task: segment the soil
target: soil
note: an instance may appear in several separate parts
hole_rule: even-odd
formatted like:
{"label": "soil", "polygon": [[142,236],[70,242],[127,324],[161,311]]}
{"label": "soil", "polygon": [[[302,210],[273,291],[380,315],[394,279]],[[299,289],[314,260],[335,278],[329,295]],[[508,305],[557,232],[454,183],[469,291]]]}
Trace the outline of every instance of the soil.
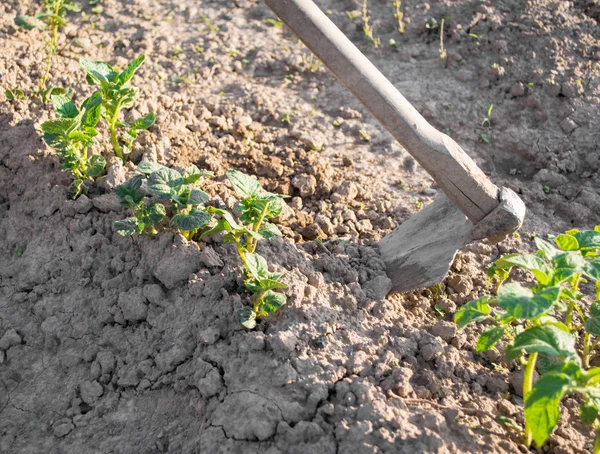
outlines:
{"label": "soil", "polygon": [[[519,371],[504,362],[502,345],[482,355],[475,353],[476,328],[458,332],[451,319],[458,306],[490,290],[484,267],[501,254],[532,249],[529,237],[600,224],[600,147],[596,122],[600,109],[600,7],[597,0],[557,1],[402,1],[406,32],[398,34],[391,1],[369,0],[370,20],[381,43],[377,49],[363,37],[358,0],[322,0],[317,2],[434,126],[454,137],[496,183],[516,190],[527,204],[528,214],[521,234],[494,245],[482,242],[464,248],[441,287],[387,296],[390,285],[376,246],[379,239],[441,193],[432,180],[306,49],[255,0],[157,2],[105,0],[99,15],[84,1],[83,14],[70,14],[51,76],[53,85],[73,87],[76,101],[92,92],[77,64],[79,55],[121,66],[143,52],[149,59],[133,80],[142,91],[132,115],[157,112],[156,125],[141,135],[126,167],[113,158],[108,172],[75,201],[69,195],[70,178],[60,170],[58,157],[42,143],[39,124],[55,114],[37,98],[0,103],[0,453],[312,453],[527,452],[514,434],[493,419],[497,413],[522,422],[522,399],[518,394]],[[235,313],[249,298],[241,290],[240,266],[235,250],[218,238],[198,245],[167,229],[153,237],[121,238],[113,232],[112,222],[128,216],[110,190],[125,180],[142,158],[181,168],[192,162],[221,176],[206,189],[214,199],[233,207],[235,200],[222,175],[229,167],[256,174],[266,189],[291,196],[278,223],[285,237],[261,243],[259,250],[285,277],[289,305],[250,332],[240,326]],[[7,0],[0,5],[0,80],[3,87],[34,88],[43,69],[44,32],[19,30],[12,24],[15,15],[35,13],[40,6],[30,1]],[[592,431],[578,423],[577,401],[567,398],[559,426],[543,450],[556,453],[591,452]],[[439,28],[443,17],[446,60],[439,59]],[[96,146],[106,154],[111,147],[104,138]],[[430,18],[437,19],[438,28],[424,27]],[[489,104],[493,104],[490,121],[485,123]]]}

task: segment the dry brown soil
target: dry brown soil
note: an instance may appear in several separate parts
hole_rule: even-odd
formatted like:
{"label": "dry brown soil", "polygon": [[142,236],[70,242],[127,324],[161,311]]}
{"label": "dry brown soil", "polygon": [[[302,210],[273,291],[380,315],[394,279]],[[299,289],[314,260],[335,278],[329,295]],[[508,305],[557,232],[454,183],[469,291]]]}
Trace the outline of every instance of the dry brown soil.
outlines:
{"label": "dry brown soil", "polygon": [[[135,170],[112,159],[110,170],[77,201],[69,197],[69,177],[61,171],[58,158],[42,143],[39,124],[55,114],[37,98],[0,104],[0,453],[319,453],[526,452],[519,440],[493,418],[498,413],[522,423],[518,370],[503,361],[502,345],[483,355],[474,353],[476,330],[457,331],[450,320],[459,305],[490,290],[483,268],[500,254],[531,248],[529,236],[600,224],[600,108],[600,6],[597,0],[555,1],[521,0],[402,1],[406,31],[398,34],[391,1],[369,0],[370,21],[381,44],[377,49],[363,38],[358,0],[321,0],[317,2],[435,127],[453,136],[494,181],[517,190],[528,206],[528,215],[521,235],[494,246],[482,242],[464,249],[442,287],[386,297],[389,284],[375,242],[441,193],[432,180],[324,68],[287,30],[265,20],[274,18],[262,4],[250,0],[161,2],[101,0],[102,14],[93,14],[87,1],[63,31],[51,80],[57,86],[71,86],[78,101],[91,92],[78,65],[79,55],[121,66],[143,52],[149,59],[133,80],[143,90],[133,115],[156,111],[157,124],[142,135],[131,157],[135,163],[144,158],[180,168],[192,163],[221,175],[205,189],[230,207],[235,201],[222,176],[231,167],[258,175],[265,188],[292,196],[279,223],[286,236],[261,244],[259,252],[287,277],[289,305],[251,332],[240,327],[235,314],[249,299],[240,289],[240,266],[234,249],[217,239],[198,245],[167,229],[154,237],[121,238],[113,232],[112,222],[128,216],[110,190]],[[0,86],[34,88],[43,68],[45,33],[20,31],[12,25],[15,15],[36,13],[40,5],[30,1],[4,0],[0,6]],[[578,423],[576,401],[565,400],[561,422],[544,450],[559,453],[591,451],[591,431]],[[439,26],[443,17],[446,61],[439,57]],[[108,154],[109,141],[102,139],[96,149]],[[489,124],[484,121],[490,103],[493,107]]]}

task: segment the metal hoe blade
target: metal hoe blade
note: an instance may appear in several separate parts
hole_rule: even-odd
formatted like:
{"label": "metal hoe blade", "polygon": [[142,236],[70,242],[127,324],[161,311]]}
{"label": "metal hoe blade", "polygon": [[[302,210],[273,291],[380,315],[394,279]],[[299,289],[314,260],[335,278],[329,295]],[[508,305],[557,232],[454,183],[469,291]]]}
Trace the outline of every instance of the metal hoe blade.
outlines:
{"label": "metal hoe blade", "polygon": [[447,274],[457,252],[463,245],[470,241],[473,225],[466,217],[447,197],[443,196],[432,203],[414,215],[382,240],[379,245],[382,257],[387,266],[387,273],[393,284],[392,292],[399,292],[433,285],[443,280]]}

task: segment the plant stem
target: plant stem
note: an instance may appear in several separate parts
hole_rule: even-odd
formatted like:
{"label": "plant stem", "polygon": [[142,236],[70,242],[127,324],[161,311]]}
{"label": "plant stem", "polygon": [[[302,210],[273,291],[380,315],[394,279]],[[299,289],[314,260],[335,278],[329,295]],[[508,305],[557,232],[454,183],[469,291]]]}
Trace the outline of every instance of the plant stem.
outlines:
{"label": "plant stem", "polygon": [[111,142],[113,146],[115,153],[118,158],[122,159],[125,164],[126,161],[121,152],[121,149],[118,140],[116,130],[116,126],[118,115],[120,111],[121,101],[119,100],[116,106],[112,117],[109,124],[109,128],[111,136]]}
{"label": "plant stem", "polygon": [[575,302],[573,301],[569,301],[566,318],[566,324],[568,329],[571,330],[572,326],[572,321],[573,311],[575,306]]}
{"label": "plant stem", "polygon": [[593,454],[600,454],[600,429],[596,431],[596,433],[594,441]]}
{"label": "plant stem", "polygon": [[[270,202],[267,202],[260,215],[258,220],[254,223],[252,227],[252,231],[258,232],[263,222],[267,212]],[[258,241],[249,236],[247,243],[247,248],[248,252],[253,253],[255,251]]]}
{"label": "plant stem", "polygon": [[38,84],[38,92],[41,94],[45,89],[45,85],[51,69],[53,56],[57,47],[58,31],[58,24],[53,23],[52,28],[52,35],[48,51],[46,66],[44,73]]}
{"label": "plant stem", "polygon": [[584,335],[583,344],[583,358],[582,358],[584,370],[589,368],[590,346],[590,334],[586,332]]}
{"label": "plant stem", "polygon": [[[525,403],[533,387],[533,380],[538,353],[530,353],[527,363],[524,374],[523,391],[523,398]],[[527,447],[531,446],[533,439],[533,434],[532,429],[529,424],[527,420],[525,422],[525,443]]]}

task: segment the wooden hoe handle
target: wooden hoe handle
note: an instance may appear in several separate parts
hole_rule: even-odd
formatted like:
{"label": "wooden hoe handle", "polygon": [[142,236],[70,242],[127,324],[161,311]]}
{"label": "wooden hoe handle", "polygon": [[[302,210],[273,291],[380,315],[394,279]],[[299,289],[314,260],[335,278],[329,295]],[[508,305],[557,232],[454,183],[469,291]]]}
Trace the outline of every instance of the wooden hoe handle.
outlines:
{"label": "wooden hoe handle", "polygon": [[311,0],[262,0],[362,103],[435,180],[452,202],[476,225],[499,205],[499,190],[454,140],[432,127],[386,78],[356,47]]}

